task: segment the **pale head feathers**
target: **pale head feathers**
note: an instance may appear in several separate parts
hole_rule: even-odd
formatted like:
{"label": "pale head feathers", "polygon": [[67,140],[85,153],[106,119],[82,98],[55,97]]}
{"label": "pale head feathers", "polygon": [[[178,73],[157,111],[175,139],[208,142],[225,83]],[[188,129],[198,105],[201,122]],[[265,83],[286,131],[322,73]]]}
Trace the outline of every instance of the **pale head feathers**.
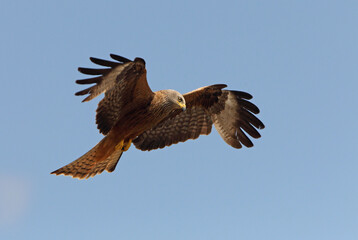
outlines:
{"label": "pale head feathers", "polygon": [[163,95],[165,99],[165,105],[172,108],[173,109],[179,109],[186,110],[186,104],[185,99],[182,94],[181,94],[177,91],[169,89],[167,90],[162,90],[160,91]]}

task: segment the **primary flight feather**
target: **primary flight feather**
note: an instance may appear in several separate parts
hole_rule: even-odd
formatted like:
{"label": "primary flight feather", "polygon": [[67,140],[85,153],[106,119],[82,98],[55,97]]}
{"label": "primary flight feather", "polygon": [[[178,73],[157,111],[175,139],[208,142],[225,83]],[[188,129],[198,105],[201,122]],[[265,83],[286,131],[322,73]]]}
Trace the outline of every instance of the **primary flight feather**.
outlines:
{"label": "primary flight feather", "polygon": [[226,84],[218,84],[200,88],[183,95],[174,90],[163,90],[152,92],[147,82],[146,75],[145,61],[141,58],[136,58],[132,61],[126,58],[111,53],[112,61],[95,58],[89,58],[93,63],[106,67],[97,69],[87,68],[78,68],[81,73],[96,76],[88,79],[76,80],[77,84],[96,84],[75,94],[77,95],[88,95],[83,101],[89,101],[104,92],[104,98],[99,102],[96,117],[96,121],[99,131],[106,136],[94,147],[78,159],[51,173],[58,175],[67,175],[81,179],[92,177],[105,171],[113,172],[123,152],[128,150],[132,142],[139,150],[153,150],[191,139],[195,139],[202,135],[208,135],[211,131],[213,124],[225,142],[235,148],[248,147],[252,147],[253,143],[244,132],[254,138],[259,138],[260,134],[256,129],[264,129],[264,124],[254,115],[259,113],[258,107],[249,101],[253,96],[245,92],[225,90]]}

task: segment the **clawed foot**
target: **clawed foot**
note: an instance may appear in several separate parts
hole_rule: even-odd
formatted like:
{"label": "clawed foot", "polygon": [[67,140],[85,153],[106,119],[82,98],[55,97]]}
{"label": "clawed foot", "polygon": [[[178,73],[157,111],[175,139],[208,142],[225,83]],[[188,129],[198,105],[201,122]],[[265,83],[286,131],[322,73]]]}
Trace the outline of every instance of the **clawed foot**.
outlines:
{"label": "clawed foot", "polygon": [[117,144],[115,148],[116,152],[118,150],[126,151],[130,148],[132,141],[132,140],[127,141],[129,142],[124,142],[124,140],[123,140]]}
{"label": "clawed foot", "polygon": [[132,140],[128,140],[130,141],[126,142],[122,148],[123,151],[127,151],[130,147],[132,142]]}

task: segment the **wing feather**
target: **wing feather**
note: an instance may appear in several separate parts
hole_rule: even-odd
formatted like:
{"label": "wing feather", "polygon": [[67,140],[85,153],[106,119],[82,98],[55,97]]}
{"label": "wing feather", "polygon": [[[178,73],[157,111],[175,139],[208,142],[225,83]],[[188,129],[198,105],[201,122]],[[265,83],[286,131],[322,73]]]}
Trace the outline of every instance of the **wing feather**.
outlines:
{"label": "wing feather", "polygon": [[236,135],[238,138],[240,142],[241,143],[247,147],[252,147],[253,145],[252,141],[248,138],[246,134],[238,127],[237,129],[236,127]]}
{"label": "wing feather", "polygon": [[124,57],[114,54],[110,54],[110,56],[111,58],[120,62],[127,63],[127,62],[131,62],[132,61]]}
{"label": "wing feather", "polygon": [[101,66],[110,67],[112,68],[117,66],[118,64],[118,62],[115,62],[101,59],[92,57],[90,57],[90,60],[94,63]]}
{"label": "wing feather", "polygon": [[252,141],[248,138],[245,132],[254,138],[258,138],[262,136],[259,133],[254,127],[260,129],[264,129],[264,124],[255,116],[252,113],[258,114],[260,112],[257,106],[250,102],[241,98],[246,96],[236,91],[224,91],[228,97],[225,100],[225,108],[220,112],[212,115],[212,119],[215,127],[225,142],[235,148],[241,148],[243,145],[247,147],[252,147],[253,145]]}
{"label": "wing feather", "polygon": [[91,84],[100,82],[102,79],[102,77],[93,77],[95,78],[91,78],[76,80],[77,85],[78,84]]}
{"label": "wing feather", "polygon": [[86,68],[80,67],[79,66],[78,71],[84,74],[91,75],[103,75],[108,74],[112,69],[110,68],[100,69]]}
{"label": "wing feather", "polygon": [[235,91],[231,90],[231,92],[235,94],[237,97],[249,100],[253,98],[254,97],[250,94],[242,91]]}
{"label": "wing feather", "polygon": [[240,111],[242,112],[238,112],[238,114],[241,114],[242,118],[245,119],[247,119],[245,120],[254,126],[254,127],[258,129],[262,129],[264,128],[264,124],[254,115],[248,111]]}
{"label": "wing feather", "polygon": [[189,139],[196,139],[202,134],[208,135],[211,131],[212,122],[209,116],[205,113],[204,109],[197,107],[193,107],[165,121],[158,125],[154,128],[145,132],[136,138],[133,142],[136,147],[142,150],[149,150],[161,148],[175,144],[179,142],[183,142]]}
{"label": "wing feather", "polygon": [[237,98],[237,100],[236,100],[239,105],[248,110],[252,112],[253,113],[258,114],[260,111],[258,107],[252,103],[243,99]]}
{"label": "wing feather", "polygon": [[240,119],[237,124],[239,126],[252,137],[257,139],[261,137],[260,133],[249,123],[245,121]]}
{"label": "wing feather", "polygon": [[86,95],[84,94],[89,94],[91,90],[92,87],[76,92],[75,95],[77,96]]}

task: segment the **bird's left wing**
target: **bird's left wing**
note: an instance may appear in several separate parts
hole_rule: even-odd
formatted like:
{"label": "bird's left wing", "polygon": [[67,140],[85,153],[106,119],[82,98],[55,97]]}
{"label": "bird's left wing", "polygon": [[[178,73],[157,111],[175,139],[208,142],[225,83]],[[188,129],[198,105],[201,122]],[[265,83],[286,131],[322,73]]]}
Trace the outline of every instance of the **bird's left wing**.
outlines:
{"label": "bird's left wing", "polygon": [[242,130],[246,131],[249,135],[258,139],[260,135],[254,127],[261,129],[265,126],[259,119],[253,115],[259,112],[258,108],[254,104],[244,99],[252,99],[251,95],[246,92],[222,90],[227,85],[219,84],[210,86],[203,87],[183,95],[186,101],[187,110],[183,112],[178,111],[162,122],[155,127],[145,132],[136,138],[133,142],[138,149],[145,150],[150,150],[160,148],[191,139],[195,139],[202,135],[208,135],[211,131],[213,123],[226,143],[236,148],[242,148],[241,144],[249,147],[253,146],[251,141]]}

